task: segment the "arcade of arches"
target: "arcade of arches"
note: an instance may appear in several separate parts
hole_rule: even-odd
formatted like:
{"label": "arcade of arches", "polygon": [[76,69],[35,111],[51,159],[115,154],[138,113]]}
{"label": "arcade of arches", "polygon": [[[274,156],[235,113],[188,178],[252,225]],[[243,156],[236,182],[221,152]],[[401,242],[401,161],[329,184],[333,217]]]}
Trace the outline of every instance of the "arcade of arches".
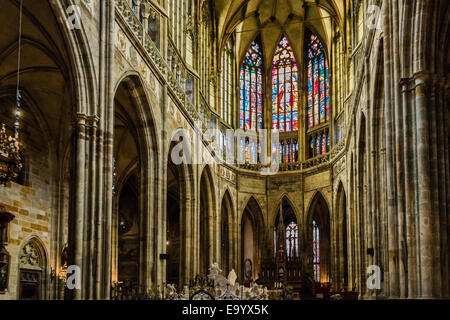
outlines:
{"label": "arcade of arches", "polygon": [[[248,286],[254,281],[274,290],[282,284],[292,286],[297,298],[328,297],[335,292],[354,299],[450,298],[449,252],[450,242],[450,159],[449,147],[450,3],[446,0],[215,0],[56,0],[0,0],[2,31],[0,41],[0,121],[9,133],[14,130],[17,74],[21,91],[20,139],[23,170],[17,178],[0,187],[0,205],[15,216],[8,226],[9,269],[1,266],[0,299],[110,299],[117,284],[141,293],[167,283],[182,287],[198,275],[207,273],[212,263],[218,263],[224,275],[235,269],[239,283]],[[67,267],[74,265],[81,269],[81,289],[65,289]],[[189,142],[177,135],[181,128],[191,136],[213,131]],[[19,21],[21,2],[23,6],[21,39],[19,43]],[[373,273],[374,269],[378,287],[371,286]],[[268,174],[269,164],[278,169]],[[245,133],[229,136],[231,130]],[[264,129],[277,134],[263,135]],[[192,147],[180,150],[180,144]]]}

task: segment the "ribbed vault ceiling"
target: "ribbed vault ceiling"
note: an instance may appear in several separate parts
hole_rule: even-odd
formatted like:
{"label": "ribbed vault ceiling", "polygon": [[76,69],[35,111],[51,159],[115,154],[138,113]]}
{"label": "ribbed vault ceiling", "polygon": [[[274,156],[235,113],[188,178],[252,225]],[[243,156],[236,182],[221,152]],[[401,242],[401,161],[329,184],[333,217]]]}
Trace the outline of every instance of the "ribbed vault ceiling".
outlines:
{"label": "ribbed vault ceiling", "polygon": [[264,53],[274,52],[276,44],[282,33],[286,33],[295,51],[299,53],[302,49],[303,29],[304,24],[315,32],[327,43],[333,20],[339,25],[343,11],[343,1],[330,0],[229,0],[215,0],[214,5],[218,32],[222,46],[231,34],[235,31],[239,56],[242,57],[251,42],[260,33],[263,46]]}

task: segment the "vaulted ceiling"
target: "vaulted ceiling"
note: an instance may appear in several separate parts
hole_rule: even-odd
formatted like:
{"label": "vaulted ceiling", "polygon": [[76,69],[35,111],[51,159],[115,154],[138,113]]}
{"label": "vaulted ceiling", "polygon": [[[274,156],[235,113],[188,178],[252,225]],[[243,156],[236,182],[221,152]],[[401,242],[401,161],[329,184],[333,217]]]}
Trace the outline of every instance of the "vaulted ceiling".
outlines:
{"label": "vaulted ceiling", "polygon": [[[325,43],[329,42],[330,35],[333,21],[340,26],[344,9],[344,1],[332,0],[215,0],[214,5],[218,33],[221,46],[228,40],[230,34],[236,33],[237,48],[239,57],[243,56],[249,45],[255,38],[260,33],[265,54],[274,52],[277,41],[284,32],[287,36],[296,54],[302,51],[303,41],[303,26],[306,26],[319,35]],[[265,63],[270,64],[267,58]]]}
{"label": "vaulted ceiling", "polygon": [[[53,148],[61,152],[54,154],[64,154],[70,142],[69,130],[70,126],[70,116],[73,112],[71,96],[72,89],[70,85],[71,73],[68,52],[61,29],[61,24],[56,17],[52,7],[48,1],[23,1],[23,8],[20,74],[20,86],[22,98],[22,110],[20,122],[21,128],[21,134],[27,135],[28,128],[34,128],[41,127],[42,135],[32,135],[29,139],[50,142]],[[0,0],[0,19],[3,30],[0,34],[0,95],[1,115],[6,119],[6,123],[12,123],[15,111],[15,98],[17,79],[20,5],[18,0]]]}

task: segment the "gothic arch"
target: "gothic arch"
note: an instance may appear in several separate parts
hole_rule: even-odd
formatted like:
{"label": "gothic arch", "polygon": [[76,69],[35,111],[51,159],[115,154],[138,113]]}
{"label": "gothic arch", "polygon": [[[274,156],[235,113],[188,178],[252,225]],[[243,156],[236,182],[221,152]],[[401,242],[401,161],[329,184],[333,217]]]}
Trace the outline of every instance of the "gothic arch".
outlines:
{"label": "gothic arch", "polygon": [[[270,221],[273,221],[274,224],[276,219],[278,214],[279,214],[279,209],[282,202],[285,201],[292,209],[294,213],[296,219],[299,224],[301,220],[301,218],[299,214],[298,209],[294,204],[289,194],[285,192],[280,196],[278,201],[277,202],[278,205],[274,208],[271,214]],[[276,224],[273,225],[276,226]]]}
{"label": "gothic arch", "polygon": [[233,241],[235,238],[235,233],[236,233],[234,208],[232,200],[231,195],[228,189],[227,189],[222,197],[220,213],[220,242],[221,248],[220,253],[221,259],[221,263],[220,265],[225,274],[227,275],[231,269],[236,268],[234,264],[236,259],[236,254],[235,241]]}
{"label": "gothic arch", "polygon": [[[302,252],[306,254],[305,260],[308,261],[308,273],[312,273],[313,278],[318,282],[323,283],[330,283],[331,267],[331,246],[330,213],[329,206],[321,192],[317,190],[310,204],[307,216],[306,232],[307,232],[305,244],[302,248]],[[319,232],[318,243],[320,255],[320,261],[314,261],[313,242],[313,223],[317,224]],[[317,265],[320,266],[316,269],[313,265]]]}
{"label": "gothic arch", "polygon": [[45,246],[38,236],[33,235],[24,241],[19,251],[18,274],[18,299],[23,300],[44,300],[50,297],[47,291],[49,286],[48,271],[48,256]]}
{"label": "gothic arch", "polygon": [[114,92],[116,93],[121,85],[126,84],[130,87],[137,112],[137,120],[142,127],[144,140],[147,147],[151,148],[152,151],[157,152],[160,150],[161,146],[157,142],[162,140],[159,134],[160,130],[153,106],[151,106],[148,91],[144,80],[138,72],[129,70],[123,73],[119,78],[115,85]]}
{"label": "gothic arch", "polygon": [[61,2],[48,0],[48,1],[58,17],[58,25],[64,38],[68,49],[67,51],[73,66],[70,71],[74,73],[71,80],[75,83],[74,90],[74,94],[78,99],[73,100],[78,102],[77,113],[87,114],[91,115],[96,113],[94,100],[95,102],[97,98],[97,87],[95,81],[92,80],[96,78],[93,70],[95,70],[94,65],[93,56],[90,51],[89,46],[88,36],[82,23],[81,28],[78,33],[70,30],[67,23],[67,9],[69,6],[77,4],[72,0],[67,0],[66,5]]}
{"label": "gothic arch", "polygon": [[358,227],[356,230],[356,238],[359,242],[355,244],[357,252],[359,252],[359,272],[360,294],[364,296],[366,289],[364,285],[366,271],[364,267],[372,257],[368,257],[365,253],[368,245],[368,241],[366,237],[369,235],[366,224],[366,220],[372,221],[372,213],[368,207],[368,162],[369,160],[368,151],[367,127],[365,114],[361,113],[357,142],[357,150],[355,170],[356,175],[355,176],[356,200],[357,202],[355,219]]}
{"label": "gothic arch", "polygon": [[[370,214],[372,215],[367,232],[369,241],[368,246],[374,249],[373,261],[371,264],[378,265],[383,270],[385,270],[389,260],[389,255],[388,250],[382,250],[389,246],[385,238],[377,235],[388,234],[388,214],[387,187],[386,148],[387,128],[390,126],[386,123],[385,110],[385,85],[384,50],[384,39],[380,37],[375,57],[374,78],[371,94],[372,107],[369,114],[371,126],[368,130],[372,165],[369,168],[368,174],[370,178],[368,182],[370,189],[368,196]],[[409,253],[416,256],[415,248],[408,248]],[[383,294],[380,290],[373,294],[376,295]],[[382,290],[387,289],[383,283]],[[412,273],[410,277],[415,277]],[[414,265],[413,261],[410,265]]]}
{"label": "gothic arch", "polygon": [[[264,251],[265,241],[265,235],[264,237],[265,230],[264,221],[261,208],[255,198],[251,196],[248,201],[246,206],[243,211],[240,221],[241,259],[241,263],[239,264],[241,277],[243,283],[247,283],[257,278],[259,271],[261,258],[268,250],[267,245]],[[251,266],[251,274],[248,272]]]}
{"label": "gothic arch", "polygon": [[[151,231],[156,223],[158,215],[155,209],[159,207],[156,195],[159,191],[157,182],[159,174],[159,163],[156,127],[151,106],[142,80],[138,74],[128,73],[116,84],[114,99],[114,142],[113,163],[115,175],[123,181],[133,167],[137,168],[135,172],[137,185],[138,219],[138,224],[137,228],[138,250],[136,254],[138,258],[138,280],[133,284],[144,288],[149,287],[154,280],[154,272],[152,264],[154,247],[150,241],[153,236]],[[117,201],[115,207],[113,218],[113,244],[117,244],[118,239],[119,221]],[[117,246],[113,245],[113,269],[118,270],[115,266],[118,256]],[[112,273],[118,277],[117,271]]]}
{"label": "gothic arch", "polygon": [[[155,232],[155,236],[162,239],[160,244],[162,252],[168,253],[168,257],[164,264],[162,262],[158,274],[158,283],[168,283],[168,281],[178,286],[183,285],[187,280],[197,275],[195,269],[196,260],[193,252],[195,249],[195,241],[193,238],[198,233],[196,223],[197,217],[193,213],[193,209],[196,205],[193,193],[194,187],[193,170],[192,166],[187,164],[175,165],[171,160],[170,156],[175,143],[172,143],[167,156],[165,172],[165,189],[166,193],[164,197],[163,208],[165,208],[164,217],[163,221],[158,222],[158,229],[167,231],[161,233]],[[176,246],[173,246],[175,240]]]}
{"label": "gothic arch", "polygon": [[[300,236],[300,220],[295,207],[294,207],[293,203],[287,194],[284,194],[280,199],[274,213],[273,218],[273,251],[276,255],[277,250],[279,250],[279,243],[277,243],[277,237],[280,231],[279,231],[281,220],[280,209],[282,209],[283,233],[283,237],[286,237],[285,242],[283,245],[287,252],[287,257],[295,257],[300,256],[300,251],[299,242],[301,241]],[[295,228],[291,228],[293,232],[290,239],[288,239],[287,234],[287,230],[292,222]]]}
{"label": "gothic arch", "polygon": [[336,202],[334,214],[334,220],[331,224],[335,227],[332,233],[334,237],[333,246],[333,255],[335,280],[334,287],[339,290],[347,288],[349,283],[348,278],[349,278],[348,273],[348,224],[347,199],[345,189],[342,181],[339,181],[337,192]]}
{"label": "gothic arch", "polygon": [[206,165],[203,169],[201,174],[199,188],[200,209],[199,222],[199,231],[200,229],[199,239],[200,243],[199,248],[200,273],[207,274],[210,266],[213,262],[212,260],[218,255],[217,248],[214,247],[215,239],[217,238],[217,234],[215,228],[217,220],[216,211],[216,202],[214,181],[210,165]]}

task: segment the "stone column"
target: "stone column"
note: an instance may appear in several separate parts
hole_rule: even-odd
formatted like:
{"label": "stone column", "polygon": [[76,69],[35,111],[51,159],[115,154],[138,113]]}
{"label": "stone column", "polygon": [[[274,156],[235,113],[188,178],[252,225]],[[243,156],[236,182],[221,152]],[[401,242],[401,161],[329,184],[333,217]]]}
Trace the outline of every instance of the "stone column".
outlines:
{"label": "stone column", "polygon": [[427,112],[427,108],[426,85],[427,79],[424,74],[418,74],[415,78],[415,83],[416,87],[414,95],[416,110],[417,140],[417,152],[418,158],[417,168],[418,176],[417,176],[419,192],[418,191],[419,225],[420,260],[421,288],[421,297],[426,298],[433,298],[433,286],[432,275],[433,269],[432,265],[433,259],[432,237],[431,194],[430,184],[429,157],[429,126]]}
{"label": "stone column", "polygon": [[[84,203],[85,185],[85,173],[86,149],[85,145],[86,133],[86,117],[78,113],[75,124],[74,141],[74,156],[75,175],[71,190],[74,195],[71,205],[72,210],[69,214],[70,227],[69,230],[69,248],[71,251],[69,261],[69,265],[75,265],[81,268],[81,276],[83,282],[85,275],[83,262],[85,261],[84,252],[84,245],[83,241],[84,229],[85,201]],[[71,291],[71,297],[75,299],[84,299],[83,288]]]}

